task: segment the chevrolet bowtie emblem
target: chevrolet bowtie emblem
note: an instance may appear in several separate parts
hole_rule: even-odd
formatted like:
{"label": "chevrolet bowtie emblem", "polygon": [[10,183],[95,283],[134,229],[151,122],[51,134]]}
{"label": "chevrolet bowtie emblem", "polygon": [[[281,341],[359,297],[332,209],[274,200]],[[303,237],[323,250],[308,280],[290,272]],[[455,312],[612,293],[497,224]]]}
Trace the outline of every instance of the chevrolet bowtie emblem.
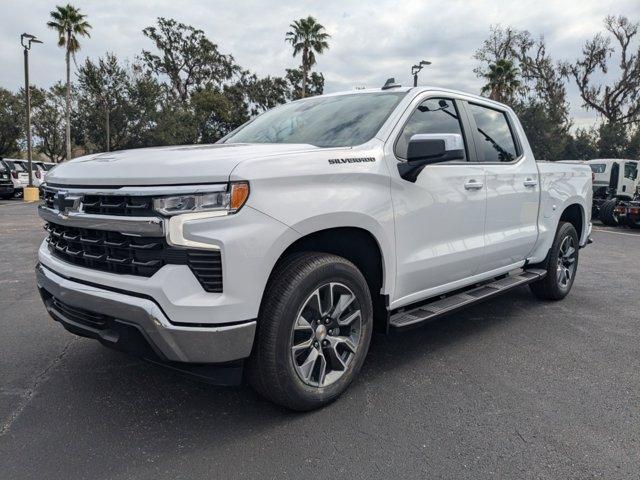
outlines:
{"label": "chevrolet bowtie emblem", "polygon": [[55,204],[60,214],[66,214],[74,212],[78,212],[81,210],[82,200],[82,195],[75,195],[63,190],[61,190],[55,193]]}

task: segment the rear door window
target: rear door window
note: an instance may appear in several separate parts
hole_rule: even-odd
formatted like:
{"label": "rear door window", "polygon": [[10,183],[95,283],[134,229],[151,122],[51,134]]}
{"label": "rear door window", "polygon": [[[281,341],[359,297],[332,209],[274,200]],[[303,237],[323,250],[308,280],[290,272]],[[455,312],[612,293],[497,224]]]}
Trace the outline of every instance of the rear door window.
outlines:
{"label": "rear door window", "polygon": [[628,178],[632,180],[636,180],[638,171],[637,163],[633,162],[626,162],[624,166],[624,174],[625,178]]}
{"label": "rear door window", "polygon": [[469,103],[468,108],[474,122],[476,130],[475,135],[478,157],[478,162],[494,163],[514,161],[518,156],[518,151],[516,142],[507,117],[504,112],[475,104]]}

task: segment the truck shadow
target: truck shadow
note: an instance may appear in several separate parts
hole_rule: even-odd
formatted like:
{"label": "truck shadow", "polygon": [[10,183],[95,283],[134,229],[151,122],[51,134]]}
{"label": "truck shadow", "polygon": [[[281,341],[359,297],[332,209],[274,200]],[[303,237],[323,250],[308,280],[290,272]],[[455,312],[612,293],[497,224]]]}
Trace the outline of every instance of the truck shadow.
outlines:
{"label": "truck shadow", "polygon": [[[529,322],[521,312],[535,302],[525,287],[513,292],[509,295],[408,332],[387,336],[375,335],[363,370],[350,391],[337,402],[321,410],[302,414],[288,411],[264,400],[247,387],[222,388],[196,382],[164,368],[101,347],[92,342],[81,340],[65,362],[65,367],[56,373],[54,392],[47,394],[49,403],[39,413],[48,424],[50,435],[63,436],[66,429],[72,428],[75,435],[92,439],[91,443],[111,442],[126,432],[128,441],[114,447],[112,455],[127,454],[127,444],[144,445],[161,459],[165,453],[168,461],[176,456],[175,445],[165,439],[181,439],[180,451],[193,455],[206,450],[222,451],[266,436],[285,435],[293,428],[304,430],[324,421],[330,422],[338,416],[360,408],[363,401],[363,389],[370,385],[380,389],[389,388],[384,379],[408,364],[423,365],[427,354],[447,349],[469,336],[496,327],[505,322]],[[48,405],[65,404],[65,410],[56,410]],[[79,447],[74,454],[82,457],[82,450],[90,447]]]}

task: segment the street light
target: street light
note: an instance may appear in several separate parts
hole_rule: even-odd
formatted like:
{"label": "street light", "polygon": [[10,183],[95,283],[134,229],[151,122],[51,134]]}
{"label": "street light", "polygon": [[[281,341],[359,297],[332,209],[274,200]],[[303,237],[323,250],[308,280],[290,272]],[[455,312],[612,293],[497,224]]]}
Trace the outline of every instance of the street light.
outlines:
{"label": "street light", "polygon": [[[28,188],[33,188],[32,159],[31,117],[31,100],[29,84],[29,74],[28,53],[33,43],[44,43],[32,35],[24,32],[20,37],[24,52],[25,91],[26,99],[26,118],[27,140],[28,168]],[[26,197],[31,196],[34,192],[25,193],[23,197],[25,201],[34,199]],[[37,201],[37,194],[35,199]]]}
{"label": "street light", "polygon": [[413,75],[414,79],[414,87],[416,87],[418,83],[418,74],[424,67],[425,66],[432,65],[430,61],[421,60],[418,64],[412,66],[411,69],[411,74]]}

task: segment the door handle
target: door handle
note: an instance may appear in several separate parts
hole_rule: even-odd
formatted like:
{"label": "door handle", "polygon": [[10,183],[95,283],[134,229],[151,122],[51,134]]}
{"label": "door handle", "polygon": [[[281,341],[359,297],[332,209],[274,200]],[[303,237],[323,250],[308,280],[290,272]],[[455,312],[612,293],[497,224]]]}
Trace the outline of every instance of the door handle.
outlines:
{"label": "door handle", "polygon": [[537,185],[537,181],[535,179],[531,178],[527,178],[523,183],[524,186],[527,187],[534,187]]}
{"label": "door handle", "polygon": [[464,188],[468,190],[478,190],[483,188],[483,183],[478,181],[474,179],[472,179],[464,183]]}

